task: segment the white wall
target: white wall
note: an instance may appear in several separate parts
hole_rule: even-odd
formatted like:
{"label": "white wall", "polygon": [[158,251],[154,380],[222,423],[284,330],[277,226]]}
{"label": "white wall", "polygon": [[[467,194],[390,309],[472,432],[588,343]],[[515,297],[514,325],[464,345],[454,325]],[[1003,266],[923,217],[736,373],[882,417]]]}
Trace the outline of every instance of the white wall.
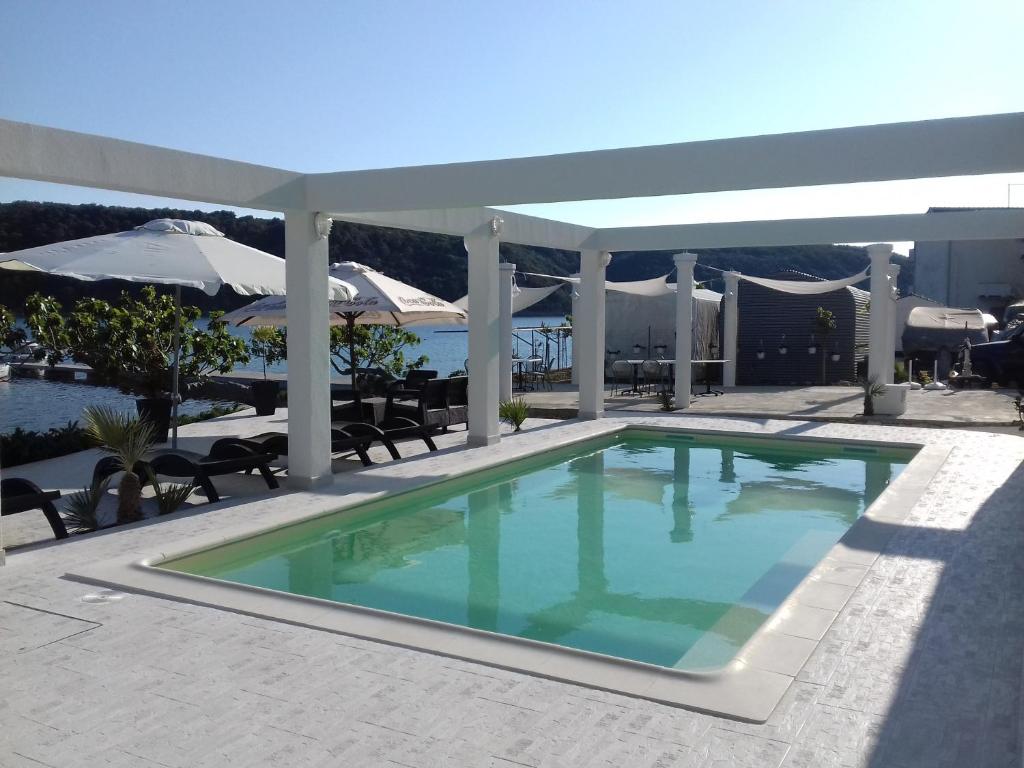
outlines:
{"label": "white wall", "polygon": [[953,307],[977,308],[1001,318],[1002,308],[1014,299],[1024,298],[1024,239],[1003,240],[968,240],[915,243],[915,281],[914,292]]}

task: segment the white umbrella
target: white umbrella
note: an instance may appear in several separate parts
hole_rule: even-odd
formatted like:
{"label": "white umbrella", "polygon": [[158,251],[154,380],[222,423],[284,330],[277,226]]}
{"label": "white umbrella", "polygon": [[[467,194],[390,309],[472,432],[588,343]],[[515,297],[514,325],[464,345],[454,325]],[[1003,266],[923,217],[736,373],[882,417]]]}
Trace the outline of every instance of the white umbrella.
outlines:
{"label": "white umbrella", "polygon": [[[175,325],[175,353],[172,388],[173,404],[173,446],[177,441],[178,370],[180,310],[180,287],[194,287],[214,296],[223,285],[228,285],[241,295],[277,295],[285,293],[285,260],[230,240],[215,228],[202,222],[173,219],[157,219],[129,231],[57,243],[0,255],[0,268],[36,271],[88,281],[118,279],[136,282],[175,285],[179,321]],[[332,280],[329,291],[332,298],[349,299],[355,296],[355,288],[340,280]]]}
{"label": "white umbrella", "polygon": [[[421,324],[456,324],[466,322],[466,311],[453,304],[356,262],[344,262],[330,266],[330,275],[353,286],[356,292],[355,298],[330,300],[331,325],[347,325],[350,329],[350,356],[353,396],[358,403],[359,397],[356,382],[356,369],[354,355],[354,336],[351,332],[355,325],[379,325],[402,326]],[[221,318],[236,325],[279,326],[286,325],[286,301],[284,297],[270,296],[228,313]]]}

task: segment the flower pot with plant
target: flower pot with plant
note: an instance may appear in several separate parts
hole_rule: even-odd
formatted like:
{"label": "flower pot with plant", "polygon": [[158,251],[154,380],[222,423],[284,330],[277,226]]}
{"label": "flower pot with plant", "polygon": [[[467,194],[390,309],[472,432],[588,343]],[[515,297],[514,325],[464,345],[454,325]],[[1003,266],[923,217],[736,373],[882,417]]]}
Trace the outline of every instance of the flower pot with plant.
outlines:
{"label": "flower pot with plant", "polygon": [[248,347],[251,356],[262,360],[263,380],[255,381],[250,384],[256,415],[262,416],[273,415],[276,410],[280,387],[280,382],[267,379],[267,366],[286,359],[287,348],[285,331],[277,328],[268,326],[259,326],[252,330]]}

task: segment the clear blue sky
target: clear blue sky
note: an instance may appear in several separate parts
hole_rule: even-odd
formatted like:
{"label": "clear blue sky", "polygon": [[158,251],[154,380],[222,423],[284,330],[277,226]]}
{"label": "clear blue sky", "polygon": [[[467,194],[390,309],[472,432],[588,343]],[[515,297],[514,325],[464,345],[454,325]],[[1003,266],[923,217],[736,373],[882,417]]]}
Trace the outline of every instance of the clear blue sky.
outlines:
{"label": "clear blue sky", "polygon": [[[0,7],[0,116],[303,171],[325,171],[519,156],[964,115],[1024,111],[1024,58],[1020,57],[1024,2],[947,0],[883,2],[601,2],[597,0],[489,2],[190,2],[176,4],[5,0]],[[909,182],[902,186],[856,185],[846,190],[803,190],[566,205],[531,209],[566,219],[599,225],[921,210],[929,204],[1006,205],[1007,184],[1024,178],[987,178],[968,182]],[[2,179],[0,198],[150,204],[150,198]],[[1024,186],[1013,189],[1014,204],[1024,204]]]}

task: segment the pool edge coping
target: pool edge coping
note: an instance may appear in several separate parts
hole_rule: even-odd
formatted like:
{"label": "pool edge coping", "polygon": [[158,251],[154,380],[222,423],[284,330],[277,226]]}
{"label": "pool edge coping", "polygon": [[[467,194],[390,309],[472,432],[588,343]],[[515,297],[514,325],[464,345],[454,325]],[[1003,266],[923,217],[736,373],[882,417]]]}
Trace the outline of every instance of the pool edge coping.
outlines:
{"label": "pool edge coping", "polygon": [[[435,459],[456,464],[452,472],[424,482],[421,477],[399,478],[404,487],[384,492],[357,488],[343,496],[309,492],[300,496],[311,497],[301,512],[265,509],[260,518],[198,537],[167,552],[133,553],[77,569],[65,577],[91,584],[185,602],[427,652],[754,723],[766,721],[845,606],[860,587],[877,558],[951,453],[952,447],[914,442],[898,443],[842,437],[750,433],[737,430],[644,424],[645,418],[615,417],[596,422],[577,421],[555,427],[566,438],[540,447],[530,441],[509,441],[499,457],[492,448],[459,448]],[[450,624],[154,568],[160,562],[313,519],[400,492],[416,490],[556,449],[629,430],[675,432],[756,440],[777,440],[859,444],[887,448],[912,448],[918,451],[902,472],[825,555],[737,653],[732,662],[716,672],[697,672],[671,669]],[[357,473],[371,486],[374,475],[396,465],[393,461]],[[291,494],[251,502],[253,507],[295,496]],[[402,464],[431,459],[434,453],[403,460]],[[334,480],[349,486],[354,475],[341,475]],[[466,452],[477,452],[479,461],[465,462]]]}

